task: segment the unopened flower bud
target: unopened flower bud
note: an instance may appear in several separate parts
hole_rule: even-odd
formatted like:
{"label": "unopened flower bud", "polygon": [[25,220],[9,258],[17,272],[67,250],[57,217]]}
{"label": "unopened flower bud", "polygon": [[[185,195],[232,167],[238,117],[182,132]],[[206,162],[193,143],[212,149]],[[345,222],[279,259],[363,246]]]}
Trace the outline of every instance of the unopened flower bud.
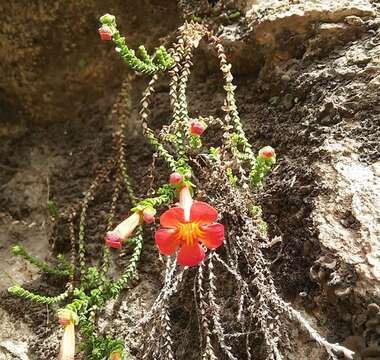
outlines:
{"label": "unopened flower bud", "polygon": [[107,14],[104,15],[100,17],[100,22],[103,24],[114,24],[116,19],[115,16],[107,13]]}
{"label": "unopened flower bud", "polygon": [[126,219],[118,225],[117,225],[113,231],[107,232],[105,239],[106,244],[110,247],[120,249],[122,248],[122,244],[133,234],[136,228],[140,225],[141,221],[141,215],[142,215],[140,211],[135,211]]}
{"label": "unopened flower bud", "polygon": [[122,356],[121,351],[117,350],[114,351],[113,350],[109,357],[109,360],[122,360]]}
{"label": "unopened flower bud", "polygon": [[98,30],[101,40],[109,41],[112,40],[112,32],[109,26],[107,25],[102,25]]}
{"label": "unopened flower bud", "polygon": [[172,185],[176,185],[180,184],[183,180],[183,176],[177,172],[173,172],[170,176],[169,179],[169,183]]}
{"label": "unopened flower bud", "polygon": [[72,323],[75,324],[78,322],[78,317],[76,313],[69,309],[65,308],[64,309],[60,309],[57,313],[58,321],[61,325],[66,326]]}
{"label": "unopened flower bud", "polygon": [[155,221],[155,217],[156,211],[155,209],[151,207],[148,207],[143,210],[143,219],[146,224],[150,224],[154,222]]}
{"label": "unopened flower bud", "polygon": [[122,239],[121,234],[117,231],[110,231],[108,232],[107,232],[105,240],[107,245],[108,246],[112,248],[121,249],[122,247]]}
{"label": "unopened flower bud", "polygon": [[197,120],[196,120],[192,122],[190,126],[190,134],[194,136],[201,136],[205,130],[206,128],[205,124]]}
{"label": "unopened flower bud", "polygon": [[58,358],[64,360],[74,359],[75,355],[75,326],[78,322],[78,318],[77,314],[73,311],[66,308],[58,310],[58,320],[60,324],[64,326],[64,331],[63,336],[61,341],[60,352]]}
{"label": "unopened flower bud", "polygon": [[269,159],[275,157],[275,150],[270,146],[265,146],[259,150],[259,156],[264,159]]}

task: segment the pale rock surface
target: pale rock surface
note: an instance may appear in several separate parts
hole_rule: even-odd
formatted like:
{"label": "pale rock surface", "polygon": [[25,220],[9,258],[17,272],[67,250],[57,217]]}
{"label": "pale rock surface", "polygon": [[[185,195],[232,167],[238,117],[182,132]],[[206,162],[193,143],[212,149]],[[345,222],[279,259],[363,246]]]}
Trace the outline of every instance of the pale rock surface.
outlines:
{"label": "pale rock surface", "polygon": [[[318,172],[324,184],[330,190],[317,198],[314,218],[320,232],[319,237],[321,243],[325,249],[341,258],[344,262],[353,265],[358,275],[358,280],[355,288],[362,296],[380,296],[380,161],[371,165],[366,165],[359,161],[356,142],[346,140],[341,142],[331,143],[326,143],[324,147],[332,156],[331,162],[318,164]],[[346,223],[347,213],[352,219],[354,226]]]}

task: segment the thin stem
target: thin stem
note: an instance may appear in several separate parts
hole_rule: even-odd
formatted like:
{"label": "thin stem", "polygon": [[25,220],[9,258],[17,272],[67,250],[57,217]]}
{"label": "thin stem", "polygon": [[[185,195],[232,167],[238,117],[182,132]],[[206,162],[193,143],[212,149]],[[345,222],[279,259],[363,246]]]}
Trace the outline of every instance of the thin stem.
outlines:
{"label": "thin stem", "polygon": [[61,270],[53,267],[44,261],[41,260],[31,255],[20,245],[15,245],[12,249],[12,253],[13,255],[21,257],[41,270],[46,273],[62,277],[67,277],[71,273],[67,270]]}
{"label": "thin stem", "polygon": [[69,294],[67,290],[63,293],[54,297],[46,296],[35,294],[21,287],[21,286],[16,285],[9,288],[8,291],[11,294],[25,299],[30,300],[37,303],[50,305],[53,304],[60,302],[67,298]]}
{"label": "thin stem", "polygon": [[110,297],[114,298],[118,296],[121,291],[126,285],[133,276],[137,268],[138,262],[140,258],[142,250],[143,244],[143,233],[141,227],[136,236],[131,239],[135,244],[135,246],[131,258],[125,271],[118,281],[112,284],[110,288]]}

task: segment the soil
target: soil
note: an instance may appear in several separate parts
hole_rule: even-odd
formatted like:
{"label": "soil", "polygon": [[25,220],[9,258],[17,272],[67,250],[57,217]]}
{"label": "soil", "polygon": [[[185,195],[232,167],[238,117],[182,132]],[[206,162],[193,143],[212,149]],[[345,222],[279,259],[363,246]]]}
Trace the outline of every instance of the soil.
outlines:
{"label": "soil", "polygon": [[[281,240],[265,252],[281,296],[306,312],[315,324],[320,327],[331,342],[342,342],[349,336],[364,331],[365,306],[368,301],[330,296],[328,287],[310,278],[310,270],[325,252],[318,239],[319,233],[313,217],[316,197],[332,190],[325,187],[314,165],[332,156],[321,147],[327,140],[349,138],[359,143],[360,160],[365,164],[372,164],[379,160],[379,119],[376,109],[376,96],[364,95],[355,98],[355,109],[336,107],[327,100],[343,94],[346,100],[357,95],[358,84],[369,82],[370,71],[347,75],[350,71],[336,75],[334,79],[319,74],[333,70],[332,64],[360,45],[367,49],[379,39],[373,24],[372,32],[356,34],[360,40],[348,40],[335,46],[333,51],[306,57],[307,48],[296,50],[297,56],[276,74],[267,67],[247,66],[244,71],[236,70],[237,103],[245,129],[254,149],[270,144],[277,149],[278,161],[257,200],[262,205],[270,239],[277,237]],[[119,89],[113,83],[105,96],[99,96],[95,102],[83,101],[69,120],[62,114],[62,121],[45,126],[23,126],[0,142],[0,318],[24,329],[17,334],[4,327],[0,327],[0,358],[11,359],[11,352],[4,347],[4,340],[29,344],[29,359],[52,359],[57,352],[59,333],[56,329],[54,314],[49,308],[20,300],[9,295],[5,289],[16,283],[21,283],[28,289],[50,295],[62,293],[64,285],[61,281],[40,274],[32,267],[10,257],[9,246],[20,243],[35,255],[54,263],[56,253],[68,253],[70,247],[67,230],[51,218],[47,205],[48,200],[54,201],[61,212],[78,204],[98,172],[113,155],[112,132],[116,125],[110,113]],[[137,318],[148,309],[158,292],[162,283],[163,261],[158,257],[152,238],[148,237],[136,277],[117,304],[112,303],[103,316],[108,327],[110,318],[119,325],[131,318]],[[146,77],[133,77],[131,86],[137,90],[132,102],[132,109],[127,127],[127,160],[130,174],[138,196],[142,196],[149,190],[152,178],[161,182],[169,173],[158,160],[152,170],[152,151],[142,137],[137,124],[138,94],[147,82]],[[205,52],[199,50],[196,74],[191,80],[188,95],[191,114],[220,116],[224,96],[220,76],[211,63],[205,60]],[[106,226],[106,218],[112,195],[112,174],[90,205],[86,235],[91,262],[96,260],[102,245]],[[161,82],[155,99],[151,123],[155,129],[163,125],[170,119],[168,85]],[[295,330],[297,350],[291,351],[287,358],[325,358],[321,353],[315,354],[312,346]],[[338,260],[334,273],[343,279],[340,285],[353,286],[356,280],[354,268]],[[173,314],[174,326],[180,328],[191,322],[191,314],[179,303]],[[124,193],[117,208],[117,219],[123,219],[131,205]],[[180,360],[195,358],[190,345],[185,341],[179,343]],[[114,254],[114,273],[124,265],[124,256]],[[6,103],[4,114],[17,113],[17,106]],[[138,343],[129,338],[128,345],[132,355],[136,352]],[[369,63],[363,60],[351,66],[363,67]],[[291,80],[283,75],[291,73]],[[347,214],[348,223],[351,215]]]}

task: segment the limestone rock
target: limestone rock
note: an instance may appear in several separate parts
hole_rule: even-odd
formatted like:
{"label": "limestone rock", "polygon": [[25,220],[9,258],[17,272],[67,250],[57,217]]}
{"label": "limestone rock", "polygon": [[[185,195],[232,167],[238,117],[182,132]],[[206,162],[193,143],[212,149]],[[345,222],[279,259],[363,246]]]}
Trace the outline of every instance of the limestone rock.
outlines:
{"label": "limestone rock", "polygon": [[331,190],[325,194],[322,194],[316,201],[315,218],[319,231],[319,238],[323,247],[328,251],[336,255],[345,262],[354,266],[358,275],[358,279],[355,289],[363,296],[380,296],[380,162],[376,162],[370,165],[366,165],[359,161],[358,150],[358,145],[351,141],[347,140],[335,143],[327,142],[324,147],[331,155],[331,162],[318,164],[318,171],[324,184]]}

